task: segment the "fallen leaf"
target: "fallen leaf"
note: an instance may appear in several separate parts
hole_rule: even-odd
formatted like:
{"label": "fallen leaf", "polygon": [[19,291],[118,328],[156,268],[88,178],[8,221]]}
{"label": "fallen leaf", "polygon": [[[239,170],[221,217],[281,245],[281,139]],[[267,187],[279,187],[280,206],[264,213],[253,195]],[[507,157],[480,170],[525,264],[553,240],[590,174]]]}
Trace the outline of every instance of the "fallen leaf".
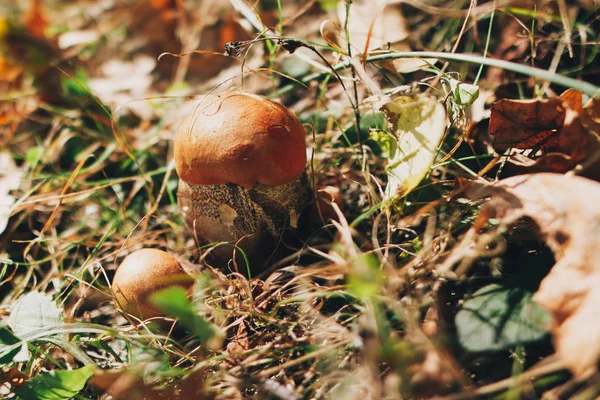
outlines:
{"label": "fallen leaf", "polygon": [[[360,53],[366,52],[386,46],[390,43],[398,42],[408,38],[408,32],[405,19],[399,7],[392,5],[387,5],[385,0],[377,0],[373,1],[353,1],[349,14],[348,26],[350,41],[354,49]],[[347,16],[346,13],[346,3],[341,1],[338,5],[338,17],[340,22],[340,26],[345,26]]]}
{"label": "fallen leaf", "polygon": [[[409,32],[405,18],[400,8],[396,5],[388,4],[387,0],[361,1],[354,0],[349,13],[348,32],[354,54],[367,54],[377,49],[382,49],[400,52],[413,50],[408,43]],[[392,69],[399,73],[409,73],[434,63],[435,59],[422,60],[415,58],[399,58],[383,65],[393,65]],[[345,26],[346,20],[346,2],[338,2],[338,17],[340,26]]]}
{"label": "fallen leaf", "polygon": [[531,172],[566,172],[590,157],[600,149],[598,138],[600,127],[598,105],[600,101],[593,99],[583,108],[582,103],[582,93],[569,89],[558,98],[546,100],[530,100],[524,101],[504,99],[495,103],[492,107],[489,130],[493,140],[493,146],[496,151],[503,152],[509,148],[524,149],[538,149],[544,151],[543,155],[527,160],[512,157],[510,161],[527,169]]}
{"label": "fallen leaf", "polygon": [[[23,117],[23,111],[20,102],[5,100],[7,101],[0,101],[0,148],[6,145],[12,139],[17,126]],[[14,91],[18,91],[22,88],[23,82],[23,68],[19,64],[8,58],[0,50],[0,93],[4,93],[8,94]],[[2,19],[0,19],[0,40],[2,35]]]}
{"label": "fallen leaf", "polygon": [[101,70],[107,78],[99,78],[90,80],[89,85],[96,93],[103,94],[109,94],[121,91],[130,91],[134,94],[143,94],[147,88],[151,86],[152,80],[150,74],[156,66],[156,61],[150,57],[144,56],[137,56],[130,62],[126,62],[118,60],[111,60],[102,65]]}
{"label": "fallen leaf", "polygon": [[447,118],[444,106],[435,98],[425,95],[416,95],[414,96],[402,96],[383,105],[381,109],[385,115],[391,130],[391,135],[379,131],[374,133],[374,138],[388,155],[388,165],[386,169],[388,177],[388,183],[386,187],[386,198],[390,199],[407,193],[416,188],[429,171],[438,153],[438,147],[444,136],[446,130]]}
{"label": "fallen leaf", "polygon": [[140,399],[164,400],[183,399],[193,399],[204,400],[213,399],[214,396],[205,394],[206,383],[202,371],[193,373],[181,380],[166,388],[158,388],[151,382],[145,381],[142,374],[129,368],[124,368],[117,370],[96,370],[94,375],[89,382],[91,386],[109,396],[115,400]]}
{"label": "fallen leaf", "polygon": [[156,62],[153,58],[143,55],[138,55],[131,61],[110,60],[100,68],[105,77],[99,78],[89,79],[89,86],[95,95],[96,95],[105,103],[114,107],[119,107],[119,111],[122,112],[129,110],[133,112],[141,118],[145,120],[151,119],[155,112],[147,101],[140,101],[148,96],[153,81],[152,72],[156,66]]}
{"label": "fallen leaf", "polygon": [[572,110],[578,112],[582,110],[583,97],[582,93],[576,90],[572,89],[568,89],[558,97],[562,100],[564,104],[568,106]]}
{"label": "fallen leaf", "polygon": [[[587,107],[583,109],[579,112],[571,109],[567,109],[564,124],[558,135],[558,146],[554,151],[565,154],[570,158],[570,164],[566,167],[570,169],[587,158],[599,150],[598,135],[600,131],[598,124],[594,122],[589,112],[594,109]],[[567,171],[564,169],[552,169],[552,171]]]}
{"label": "fallen leaf", "polygon": [[112,370],[96,370],[94,375],[90,380],[90,385],[99,391],[100,391],[114,399],[119,400],[135,397],[140,397],[140,393],[143,389],[143,381],[141,377],[125,368],[126,369]]}
{"label": "fallen leaf", "polygon": [[0,53],[0,82],[5,84],[9,84],[15,81],[22,76],[22,68],[18,65],[8,60]]}
{"label": "fallen leaf", "polygon": [[23,385],[29,378],[29,377],[21,372],[17,369],[13,367],[8,369],[7,371],[0,371],[0,387],[7,383],[14,387],[19,387]]}
{"label": "fallen leaf", "polygon": [[[50,296],[36,291],[32,291],[21,297],[12,304],[7,322],[9,326],[16,336],[23,338],[30,334],[43,332],[50,329],[58,327],[63,324],[62,311],[57,306]],[[23,342],[20,352],[13,357],[13,361],[18,361],[23,362],[29,360],[29,353],[27,343]],[[62,334],[55,337],[56,341],[67,342],[68,338],[66,334]]]}
{"label": "fallen leaf", "polygon": [[177,6],[175,0],[150,0],[149,2],[152,7],[160,12],[161,18],[167,23],[171,23],[176,20],[177,16]]}
{"label": "fallen leaf", "polygon": [[[590,370],[595,369],[600,358],[600,271],[600,184],[586,178],[549,173],[539,173],[512,177],[501,181],[497,184],[480,189],[475,197],[491,195],[491,199],[481,210],[481,218],[496,218],[506,227],[527,216],[538,225],[540,235],[554,254],[556,262],[549,274],[543,279],[538,290],[533,296],[534,301],[553,313],[554,321],[552,332],[557,354],[574,375],[579,377]],[[478,234],[473,227],[467,237]]]}
{"label": "fallen leaf", "polygon": [[493,146],[499,153],[511,147],[521,149],[530,149],[536,146],[549,147],[557,147],[556,133],[564,125],[566,110],[560,98],[543,100],[520,100],[502,99],[492,105],[489,130],[494,139]]}

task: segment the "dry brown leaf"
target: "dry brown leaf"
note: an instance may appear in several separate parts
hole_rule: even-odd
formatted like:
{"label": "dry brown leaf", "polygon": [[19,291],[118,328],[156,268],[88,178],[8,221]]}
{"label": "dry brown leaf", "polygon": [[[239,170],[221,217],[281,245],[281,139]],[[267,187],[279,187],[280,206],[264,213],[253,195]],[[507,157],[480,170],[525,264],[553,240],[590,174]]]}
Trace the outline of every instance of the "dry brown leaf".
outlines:
{"label": "dry brown leaf", "polygon": [[[390,4],[385,0],[358,1],[354,0],[349,15],[348,27],[350,42],[353,48],[353,53],[367,54],[372,51],[378,49],[392,50],[397,52],[412,51],[412,47],[408,43],[409,32],[405,18],[400,8],[396,5]],[[409,73],[424,67],[429,63],[436,63],[434,59],[421,60],[414,58],[402,58],[391,61],[385,65],[393,65],[393,70],[399,73]],[[338,17],[340,26],[345,26],[346,18],[346,2],[338,2]]]}
{"label": "dry brown leaf", "polygon": [[520,160],[510,159],[515,164],[523,166],[531,172],[566,172],[585,160],[592,157],[600,148],[597,137],[600,133],[600,125],[596,109],[600,101],[592,100],[584,108],[582,104],[582,93],[569,89],[558,98],[546,100],[529,100],[525,101],[505,99],[498,101],[492,106],[489,130],[490,134],[493,138],[493,147],[499,152],[503,152],[509,148],[526,149],[538,148],[545,153],[536,159]]}
{"label": "dry brown leaf", "polygon": [[[408,38],[408,32],[405,19],[398,7],[387,5],[385,0],[378,0],[374,1],[354,1],[350,10],[348,25],[350,40],[353,48],[360,53],[367,52],[376,49],[385,47],[390,43],[398,42]],[[344,26],[346,21],[346,5],[343,1],[338,4],[338,17],[340,22],[340,26]]]}
{"label": "dry brown leaf", "polygon": [[564,104],[574,111],[579,112],[582,110],[583,102],[583,97],[582,93],[576,90],[570,88],[565,91],[561,94],[559,98],[563,101]]}
{"label": "dry brown leaf", "polygon": [[497,185],[484,188],[477,196],[491,194],[491,199],[484,207],[481,214],[484,218],[495,217],[508,227],[524,217],[530,218],[538,225],[540,235],[555,255],[556,262],[551,271],[544,279],[534,297],[535,301],[553,313],[555,321],[552,331],[557,354],[574,375],[581,376],[590,370],[595,369],[600,357],[600,264],[600,184],[586,178],[549,173],[515,176],[501,181]]}
{"label": "dry brown leaf", "polygon": [[338,24],[331,20],[326,20],[321,23],[320,27],[320,31],[321,35],[328,45],[336,49],[341,52],[345,51],[341,47],[343,44],[343,34],[342,30]]}
{"label": "dry brown leaf", "polygon": [[522,149],[529,149],[536,146],[549,147],[556,147],[557,143],[556,136],[557,131],[564,125],[566,111],[560,98],[544,100],[520,100],[502,99],[492,105],[489,130],[494,139],[493,145],[496,150],[501,152],[511,147]]}
{"label": "dry brown leaf", "polygon": [[557,148],[553,151],[568,157],[568,161],[559,163],[550,159],[551,153],[547,154],[539,159],[536,166],[539,170],[562,172],[566,171],[590,157],[595,153],[599,151],[600,147],[597,136],[600,131],[598,124],[594,122],[590,113],[593,109],[588,107],[581,109],[580,105],[580,112],[567,108],[564,124],[557,136],[558,141]]}

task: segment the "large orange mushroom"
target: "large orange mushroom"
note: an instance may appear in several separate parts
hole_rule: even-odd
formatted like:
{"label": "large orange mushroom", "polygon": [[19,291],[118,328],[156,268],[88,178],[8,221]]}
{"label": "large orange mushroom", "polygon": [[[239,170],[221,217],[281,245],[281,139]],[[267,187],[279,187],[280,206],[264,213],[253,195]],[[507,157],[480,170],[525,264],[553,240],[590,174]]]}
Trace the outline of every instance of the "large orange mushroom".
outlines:
{"label": "large orange mushroom", "polygon": [[[208,95],[199,99],[193,112],[186,117],[176,136],[174,154],[179,180],[178,203],[188,226],[203,243],[224,242],[235,244],[249,256],[254,270],[260,270],[270,257],[282,232],[299,214],[312,197],[305,169],[307,159],[304,127],[293,113],[283,106],[260,96],[241,92],[218,95]],[[232,246],[218,247],[214,252],[217,259],[227,261],[233,257]]]}

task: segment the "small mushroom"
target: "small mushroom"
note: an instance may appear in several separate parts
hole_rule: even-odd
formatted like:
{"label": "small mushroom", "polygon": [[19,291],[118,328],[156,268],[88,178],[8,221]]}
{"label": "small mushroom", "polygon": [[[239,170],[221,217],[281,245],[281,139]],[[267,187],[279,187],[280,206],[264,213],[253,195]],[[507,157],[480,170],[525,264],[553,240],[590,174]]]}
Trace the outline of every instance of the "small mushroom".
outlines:
{"label": "small mushroom", "polygon": [[[296,218],[311,199],[312,195],[305,169],[307,159],[304,127],[293,113],[283,106],[260,96],[241,92],[219,95],[208,95],[201,98],[192,113],[186,117],[176,136],[174,151],[176,168],[180,178],[178,194],[178,203],[188,227],[203,243],[224,242],[235,244],[244,251],[250,260],[254,271],[259,271],[269,260],[285,227],[295,227]],[[221,246],[213,250],[213,255],[220,261],[229,261],[233,255],[233,246]],[[235,261],[243,260],[238,256]]]}
{"label": "small mushroom", "polygon": [[166,252],[155,249],[142,249],[128,255],[119,266],[113,279],[112,286],[116,307],[126,313],[141,319],[146,319],[163,315],[161,311],[151,303],[150,296],[163,289],[173,286],[179,286],[187,289],[191,287],[193,280],[185,271],[177,260],[171,255]]}

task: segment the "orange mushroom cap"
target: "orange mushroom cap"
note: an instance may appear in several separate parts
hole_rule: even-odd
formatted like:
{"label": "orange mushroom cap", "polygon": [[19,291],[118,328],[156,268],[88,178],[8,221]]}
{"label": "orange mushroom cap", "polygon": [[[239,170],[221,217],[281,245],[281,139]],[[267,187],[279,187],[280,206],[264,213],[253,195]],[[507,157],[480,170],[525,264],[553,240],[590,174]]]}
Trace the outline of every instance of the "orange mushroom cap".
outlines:
{"label": "orange mushroom cap", "polygon": [[189,184],[202,185],[211,185],[234,183],[249,189],[257,183],[272,187],[281,185],[302,174],[307,162],[304,127],[295,115],[284,106],[259,96],[245,93],[229,93],[218,96],[209,95],[202,98],[193,112],[186,117],[176,136],[174,152],[176,168],[180,178]]}

